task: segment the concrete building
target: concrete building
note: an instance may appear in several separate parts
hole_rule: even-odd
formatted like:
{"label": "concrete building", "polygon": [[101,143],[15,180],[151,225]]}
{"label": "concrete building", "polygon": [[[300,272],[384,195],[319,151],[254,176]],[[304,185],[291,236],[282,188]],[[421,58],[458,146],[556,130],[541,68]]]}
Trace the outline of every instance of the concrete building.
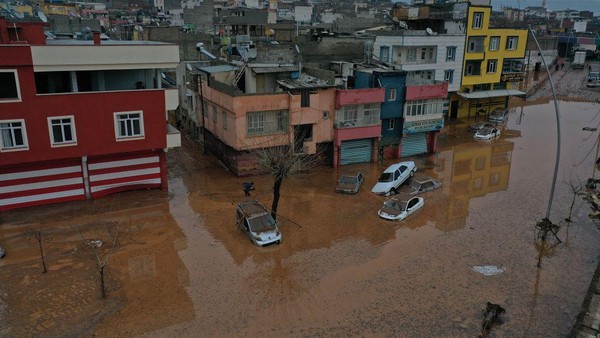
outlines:
{"label": "concrete building", "polygon": [[141,188],[167,188],[166,151],[181,144],[179,132],[167,123],[167,112],[178,106],[177,89],[163,89],[161,82],[162,70],[176,67],[179,60],[177,46],[162,43],[101,41],[98,33],[94,34],[93,40],[45,40],[43,22],[10,22],[0,17],[0,90],[0,211],[33,205],[100,197],[110,193]]}

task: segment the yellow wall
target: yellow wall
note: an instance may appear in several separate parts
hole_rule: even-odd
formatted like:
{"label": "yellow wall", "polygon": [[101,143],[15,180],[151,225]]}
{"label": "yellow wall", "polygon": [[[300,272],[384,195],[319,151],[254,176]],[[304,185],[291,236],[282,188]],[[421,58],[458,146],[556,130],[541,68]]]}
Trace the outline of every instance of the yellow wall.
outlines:
{"label": "yellow wall", "polygon": [[[465,47],[465,62],[463,66],[463,72],[466,70],[466,61],[471,60],[482,60],[481,65],[481,75],[477,75],[465,76],[463,73],[462,83],[463,86],[471,86],[477,84],[495,83],[500,82],[502,70],[502,66],[504,59],[517,58],[524,58],[527,42],[527,29],[490,28],[489,23],[491,12],[491,7],[480,7],[470,6],[467,31],[467,37]],[[469,37],[485,36],[484,51],[479,53],[468,52]],[[473,29],[473,20],[475,12],[483,12],[483,21],[481,29]],[[506,44],[508,36],[518,36],[517,48],[514,50],[506,50]],[[499,36],[500,40],[498,51],[489,51],[490,37]],[[488,60],[498,60],[497,69],[495,73],[487,73],[487,68]]]}

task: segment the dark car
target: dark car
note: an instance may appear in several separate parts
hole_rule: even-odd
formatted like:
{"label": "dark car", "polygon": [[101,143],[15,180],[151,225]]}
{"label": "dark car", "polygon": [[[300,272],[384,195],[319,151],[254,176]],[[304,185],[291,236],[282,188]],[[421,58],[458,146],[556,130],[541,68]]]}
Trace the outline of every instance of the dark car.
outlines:
{"label": "dark car", "polygon": [[280,244],[282,240],[281,234],[278,228],[278,225],[266,208],[256,200],[248,200],[238,204],[236,212],[237,225],[242,229],[254,244],[261,246],[264,246],[275,243]]}
{"label": "dark car", "polygon": [[3,247],[0,246],[0,259],[4,258],[5,254],[5,249],[4,251]]}
{"label": "dark car", "polygon": [[600,80],[600,72],[596,71],[591,71],[593,72],[589,72],[588,77],[588,82],[598,82],[596,81]]}
{"label": "dark car", "polygon": [[336,193],[349,194],[357,194],[365,180],[364,176],[360,171],[355,175],[342,175],[338,181],[335,191]]}
{"label": "dark car", "polygon": [[593,80],[595,81],[588,82],[587,85],[588,88],[596,88],[600,87],[600,80]]}
{"label": "dark car", "polygon": [[407,183],[400,188],[400,193],[411,195],[415,195],[426,192],[434,190],[442,187],[442,183],[439,181],[427,176],[414,176],[407,181]]}
{"label": "dark car", "polygon": [[504,123],[508,118],[508,109],[495,109],[490,113],[488,117],[488,121],[492,123]]}

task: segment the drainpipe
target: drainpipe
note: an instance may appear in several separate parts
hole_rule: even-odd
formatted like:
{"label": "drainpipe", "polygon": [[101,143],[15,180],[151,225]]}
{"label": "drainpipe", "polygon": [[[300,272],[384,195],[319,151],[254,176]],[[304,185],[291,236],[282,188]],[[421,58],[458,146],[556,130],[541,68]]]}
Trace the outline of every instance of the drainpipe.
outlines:
{"label": "drainpipe", "polygon": [[87,160],[87,156],[82,156],[81,160],[82,162],[83,181],[84,185],[84,190],[86,198],[87,199],[91,199],[91,195],[89,177],[88,167]]}

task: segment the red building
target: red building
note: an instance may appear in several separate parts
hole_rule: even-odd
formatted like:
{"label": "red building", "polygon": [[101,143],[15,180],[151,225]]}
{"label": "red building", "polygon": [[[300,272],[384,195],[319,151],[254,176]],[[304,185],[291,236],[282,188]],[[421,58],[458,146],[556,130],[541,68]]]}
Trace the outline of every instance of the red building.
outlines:
{"label": "red building", "polygon": [[100,41],[99,34],[94,34],[94,40],[46,40],[42,22],[10,22],[0,16],[0,211],[26,206],[98,197],[115,192],[140,188],[167,188],[165,151],[180,144],[179,132],[167,124],[167,110],[175,109],[178,104],[177,90],[161,88],[161,69],[176,67],[179,61],[178,46],[170,44],[129,41]]}

